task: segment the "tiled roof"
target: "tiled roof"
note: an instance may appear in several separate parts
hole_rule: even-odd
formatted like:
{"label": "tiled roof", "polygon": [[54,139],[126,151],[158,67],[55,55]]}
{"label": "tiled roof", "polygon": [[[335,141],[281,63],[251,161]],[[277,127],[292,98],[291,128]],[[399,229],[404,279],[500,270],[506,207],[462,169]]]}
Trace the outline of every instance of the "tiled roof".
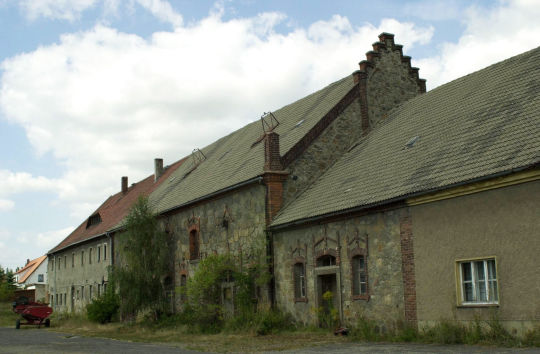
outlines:
{"label": "tiled roof", "polygon": [[390,113],[389,117],[383,121],[365,137],[307,190],[282,210],[273,222],[273,226],[359,207],[379,204],[411,195],[434,190],[535,165],[540,162],[540,47],[446,84],[408,101]]}
{"label": "tiled roof", "polygon": [[154,174],[130,186],[125,194],[121,192],[111,196],[95,211],[91,215],[99,214],[102,221],[87,228],[88,218],[68,236],[48,253],[53,253],[74,244],[103,234],[120,226],[124,218],[129,212],[130,208],[140,195],[147,196],[170,176],[186,159],[182,159],[167,167],[158,181],[154,182]]}
{"label": "tiled roof", "polygon": [[47,257],[48,256],[44,255],[28,262],[24,267],[15,273],[20,275],[20,276],[17,282],[21,284],[25,282],[28,278],[40,265]]}
{"label": "tiled roof", "polygon": [[[192,201],[223,189],[249,180],[262,174],[264,162],[264,142],[253,145],[263,134],[261,121],[257,120],[201,149],[206,157],[191,174],[193,157],[189,157],[184,164],[173,173],[170,178],[153,192],[150,197],[150,202],[158,213]],[[272,112],[280,124],[273,130],[280,135],[280,151],[282,156],[286,153],[353,88],[354,84],[352,76],[348,76],[310,95],[280,109]]]}

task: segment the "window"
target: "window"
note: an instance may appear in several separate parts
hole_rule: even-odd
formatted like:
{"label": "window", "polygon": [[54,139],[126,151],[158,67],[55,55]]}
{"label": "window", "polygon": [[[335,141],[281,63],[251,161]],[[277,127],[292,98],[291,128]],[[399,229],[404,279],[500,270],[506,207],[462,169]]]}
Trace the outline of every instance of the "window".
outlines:
{"label": "window", "polygon": [[81,299],[84,299],[84,286],[81,286]]}
{"label": "window", "polygon": [[182,274],[180,278],[180,286],[181,288],[180,297],[181,300],[184,304],[187,300],[187,287],[186,289],[187,283],[187,276],[186,274]]}
{"label": "window", "polygon": [[50,295],[50,303],[51,305],[54,304],[54,296],[52,295]]}
{"label": "window", "polygon": [[103,247],[103,260],[107,260],[107,244],[104,244]]}
{"label": "window", "polygon": [[99,213],[97,213],[89,217],[87,223],[86,227],[87,229],[92,226],[101,223],[101,218]]}
{"label": "window", "polygon": [[85,265],[84,264],[84,251],[81,251],[81,266]]}
{"label": "window", "polygon": [[74,267],[75,261],[75,253],[72,253],[72,260],[71,265],[72,263],[72,269]]}
{"label": "window", "polygon": [[64,258],[64,268],[68,267],[67,266],[67,255],[65,255]]}
{"label": "window", "polygon": [[38,282],[44,282],[44,274],[38,274]]}
{"label": "window", "polygon": [[76,292],[76,299],[79,300],[79,296],[80,292],[78,289]]}
{"label": "window", "polygon": [[466,261],[461,261],[457,262],[460,281],[460,291],[458,294],[461,305],[494,304],[498,304],[498,290],[496,264],[495,259],[486,259]]}
{"label": "window", "polygon": [[92,248],[90,248],[89,251],[89,264],[92,264]]}
{"label": "window", "polygon": [[198,234],[197,230],[194,230],[190,231],[189,239],[190,245],[190,260],[194,260],[199,258],[199,245]]}
{"label": "window", "polygon": [[97,262],[100,262],[101,260],[101,246],[98,246],[97,249]]}
{"label": "window", "polygon": [[92,285],[89,285],[89,298],[91,301],[92,297]]}
{"label": "window", "polygon": [[107,283],[104,283],[102,287],[104,289],[102,291],[104,295],[106,293],[107,285]]}
{"label": "window", "polygon": [[98,284],[97,289],[97,296],[99,297],[101,294],[101,286],[102,285]]}
{"label": "window", "polygon": [[57,259],[58,269],[60,269],[61,263],[61,259],[59,256]]}
{"label": "window", "polygon": [[317,267],[332,266],[336,265],[336,259],[334,256],[330,255],[323,255],[317,259]]}
{"label": "window", "polygon": [[368,284],[367,279],[367,272],[366,257],[363,255],[357,255],[352,258],[351,262],[352,272],[352,288],[353,298],[360,298],[367,295]]}
{"label": "window", "polygon": [[51,258],[51,270],[54,270],[54,258]]}
{"label": "window", "polygon": [[64,293],[64,305],[67,306],[67,295],[68,294]]}
{"label": "window", "polygon": [[295,301],[301,301],[305,300],[306,296],[306,290],[305,267],[305,263],[298,262],[294,264],[294,270],[293,268],[294,276],[294,285],[295,297]]}
{"label": "window", "polygon": [[58,294],[55,294],[55,304],[58,305]]}

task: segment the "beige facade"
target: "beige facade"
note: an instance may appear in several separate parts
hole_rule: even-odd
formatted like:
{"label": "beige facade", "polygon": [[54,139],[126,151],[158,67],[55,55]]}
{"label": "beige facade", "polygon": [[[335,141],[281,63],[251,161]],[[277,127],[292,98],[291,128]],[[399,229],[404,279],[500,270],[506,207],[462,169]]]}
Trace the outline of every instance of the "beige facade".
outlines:
{"label": "beige facade", "polygon": [[[477,319],[489,320],[495,316],[509,327],[519,332],[540,322],[540,267],[537,262],[540,251],[540,180],[529,182],[493,189],[412,206],[410,210],[413,225],[416,283],[417,315],[420,326],[444,319],[466,321]],[[498,300],[490,304],[465,304],[462,298],[462,276],[459,264],[471,260],[496,260],[496,279],[498,287]]]}
{"label": "beige facade", "polygon": [[84,311],[86,305],[104,291],[108,280],[108,268],[111,264],[111,239],[105,236],[96,238],[49,255],[49,260],[47,272],[48,276],[49,296],[49,302],[55,311],[66,312]]}

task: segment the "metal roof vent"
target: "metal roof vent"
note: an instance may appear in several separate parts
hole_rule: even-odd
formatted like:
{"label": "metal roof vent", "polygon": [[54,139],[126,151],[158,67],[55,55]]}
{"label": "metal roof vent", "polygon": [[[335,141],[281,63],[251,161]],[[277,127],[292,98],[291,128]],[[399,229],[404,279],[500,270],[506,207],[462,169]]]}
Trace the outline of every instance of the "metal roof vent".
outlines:
{"label": "metal roof vent", "polygon": [[295,128],[298,127],[304,123],[305,119],[303,119],[299,121],[295,124]]}
{"label": "metal roof vent", "polygon": [[421,137],[417,136],[415,136],[409,140],[406,144],[407,149],[408,148],[412,148],[419,139]]}

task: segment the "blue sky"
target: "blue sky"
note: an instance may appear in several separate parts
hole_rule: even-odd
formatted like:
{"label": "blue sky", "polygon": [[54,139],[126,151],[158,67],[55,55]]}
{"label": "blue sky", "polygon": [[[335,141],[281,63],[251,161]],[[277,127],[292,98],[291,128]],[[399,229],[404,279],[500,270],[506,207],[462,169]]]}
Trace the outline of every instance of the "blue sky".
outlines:
{"label": "blue sky", "polygon": [[0,265],[14,268],[45,253],[63,239],[109,196],[119,190],[121,176],[128,175],[131,183],[151,174],[154,157],[163,157],[168,164],[257,118],[265,111],[274,110],[353,72],[381,31],[392,32],[428,84],[428,90],[483,67],[538,46],[540,35],[540,3],[536,0],[495,1],[339,1],[303,1],[69,0],[0,0],[0,234]]}

